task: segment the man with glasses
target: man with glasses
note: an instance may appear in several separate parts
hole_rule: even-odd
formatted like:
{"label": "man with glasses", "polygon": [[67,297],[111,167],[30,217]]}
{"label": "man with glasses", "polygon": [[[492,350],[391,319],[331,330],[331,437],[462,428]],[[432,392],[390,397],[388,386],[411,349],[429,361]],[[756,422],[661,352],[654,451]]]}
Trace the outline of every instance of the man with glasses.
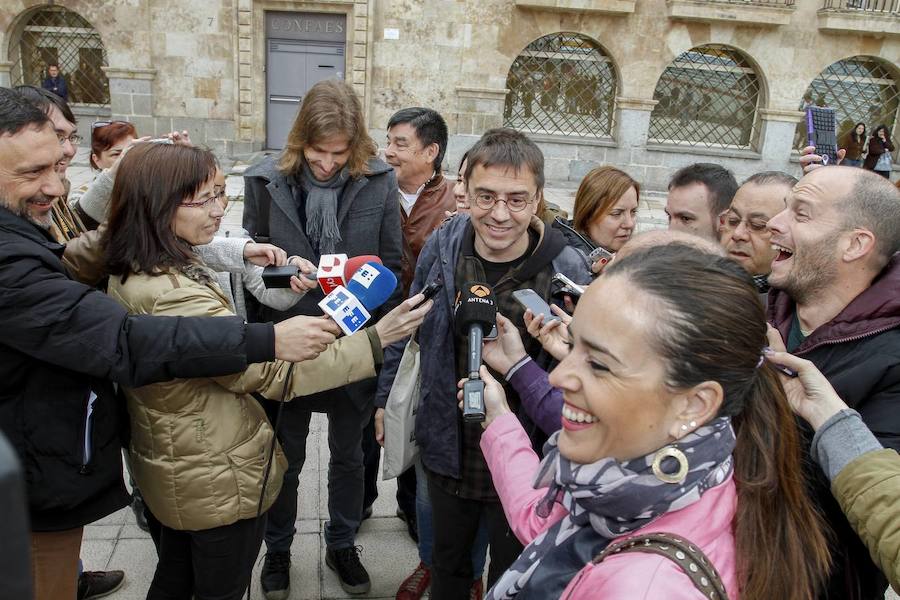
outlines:
{"label": "man with glasses", "polygon": [[736,192],[729,208],[719,217],[719,241],[729,257],[736,261],[753,277],[760,294],[768,294],[768,278],[773,260],[777,252],[771,247],[771,233],[767,227],[768,220],[784,209],[792,188],[797,183],[797,179],[785,173],[777,171],[766,171],[754,175],[747,179]]}
{"label": "man with glasses", "polygon": [[[524,332],[523,309],[511,296],[514,290],[529,288],[549,302],[553,294],[552,276],[559,271],[580,284],[590,282],[589,263],[554,229],[545,227],[536,214],[544,183],[544,158],[535,144],[524,135],[511,129],[494,129],[486,132],[469,153],[465,177],[471,212],[455,216],[430,236],[419,257],[410,293],[415,294],[427,284],[440,279],[444,286],[434,298],[435,304],[419,330],[421,393],[416,422],[416,434],[433,510],[433,573],[431,597],[435,600],[481,597],[481,582],[477,580],[474,592],[471,552],[482,517],[487,521],[490,555],[489,587],[523,550],[508,525],[479,446],[482,429],[478,423],[463,423],[457,404],[457,382],[468,374],[465,367],[468,344],[466,337],[454,328],[454,298],[465,283],[482,282],[493,287],[499,311],[520,328],[529,355],[545,367],[549,363],[538,342]],[[384,407],[403,352],[403,342],[387,348],[375,406]],[[539,450],[545,440],[520,408],[517,396],[509,389],[509,401]]]}

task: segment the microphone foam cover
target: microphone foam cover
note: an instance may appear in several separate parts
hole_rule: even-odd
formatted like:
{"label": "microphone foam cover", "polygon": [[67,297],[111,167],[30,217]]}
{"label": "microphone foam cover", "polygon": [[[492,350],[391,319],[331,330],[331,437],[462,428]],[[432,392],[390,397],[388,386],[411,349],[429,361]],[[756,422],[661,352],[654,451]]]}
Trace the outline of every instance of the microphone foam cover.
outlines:
{"label": "microphone foam cover", "polygon": [[489,333],[496,323],[497,307],[496,298],[491,287],[487,284],[476,282],[467,282],[460,291],[458,304],[456,310],[455,319],[458,332],[462,335],[467,335],[470,325],[476,324],[480,325],[485,335]]}
{"label": "microphone foam cover", "polygon": [[364,265],[370,262],[378,264],[382,264],[381,260],[378,256],[370,255],[360,255],[348,259],[345,265],[344,276],[344,281],[349,281],[356,272]]}
{"label": "microphone foam cover", "polygon": [[371,262],[367,262],[355,272],[346,285],[347,290],[352,294],[357,297],[367,310],[372,311],[384,304],[395,290],[397,285],[397,279],[393,272],[382,264]]}

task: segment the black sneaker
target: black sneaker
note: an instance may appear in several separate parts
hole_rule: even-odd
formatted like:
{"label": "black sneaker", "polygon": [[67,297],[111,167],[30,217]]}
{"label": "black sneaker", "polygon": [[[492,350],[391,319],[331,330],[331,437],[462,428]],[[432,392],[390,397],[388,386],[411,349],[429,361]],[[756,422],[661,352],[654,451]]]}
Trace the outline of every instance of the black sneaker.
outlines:
{"label": "black sneaker", "polygon": [[327,566],[336,572],[343,590],[350,594],[364,594],[370,591],[371,584],[369,575],[359,560],[360,547],[355,546],[346,548],[337,549],[327,548],[325,561]]}
{"label": "black sneaker", "polygon": [[290,577],[289,572],[291,561],[289,552],[268,552],[265,556],[264,564],[261,572],[260,581],[264,595],[267,600],[284,600],[288,599],[290,584]]}
{"label": "black sneaker", "polygon": [[109,571],[83,571],[79,577],[78,581],[77,600],[89,600],[104,597],[118,590],[122,585],[124,581],[124,572],[120,570],[113,570]]}

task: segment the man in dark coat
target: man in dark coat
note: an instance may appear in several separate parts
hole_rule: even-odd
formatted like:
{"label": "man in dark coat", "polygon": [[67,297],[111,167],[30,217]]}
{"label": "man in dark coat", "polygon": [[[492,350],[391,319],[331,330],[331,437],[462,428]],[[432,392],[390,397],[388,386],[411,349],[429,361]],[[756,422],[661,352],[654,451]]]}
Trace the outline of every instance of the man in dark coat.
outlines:
{"label": "man in dark coat", "polygon": [[186,319],[128,315],[125,309],[106,295],[72,279],[62,261],[69,248],[56,242],[50,234],[52,200],[64,191],[55,166],[64,154],[49,117],[17,92],[0,87],[0,330],[4,331],[0,346],[0,430],[8,437],[24,468],[31,531],[32,577],[36,600],[74,598],[82,527],[128,504],[128,496],[123,483],[118,418],[122,405],[114,397],[113,382],[134,387],[175,378],[224,375],[243,371],[249,363],[274,359],[303,360],[316,356],[335,336],[312,319],[276,326],[269,324],[246,325],[240,318]]}
{"label": "man in dark coat", "polygon": [[[786,209],[768,221],[772,242],[778,251],[771,268],[768,318],[781,335],[789,351],[813,362],[825,374],[840,396],[858,413],[886,448],[900,449],[900,261],[896,254],[900,247],[900,192],[888,182],[873,173],[851,167],[831,166],[810,171],[793,189]],[[851,600],[882,600],[887,582],[871,560],[865,546],[853,532],[829,490],[828,482],[818,466],[807,460],[809,482],[827,522],[834,532],[832,543],[833,571],[821,598]]]}
{"label": "man in dark coat", "polygon": [[41,87],[55,94],[68,103],[68,88],[66,80],[60,73],[59,65],[56,63],[50,63],[47,67],[47,71],[48,77],[43,80]]}
{"label": "man in dark coat", "polygon": [[[350,85],[337,80],[327,80],[314,85],[304,98],[283,154],[262,161],[245,172],[244,227],[256,241],[270,241],[291,254],[319,263],[321,255],[340,253],[350,256],[375,255],[401,280],[402,242],[398,185],[393,168],[375,157],[376,146],[367,133],[361,103]],[[312,411],[328,413],[330,458],[328,476],[329,520],[325,527],[326,565],[337,572],[341,587],[348,593],[366,593],[372,584],[356,550],[355,537],[362,518],[364,483],[362,434],[372,415],[375,383],[373,379],[307,397],[283,406],[278,436],[289,462],[279,497],[267,514],[266,557],[260,581],[267,599],[284,599],[289,593],[290,549],[295,531],[299,474],[305,461],[306,443]],[[320,315],[321,290],[314,289],[288,311],[261,310],[262,318],[279,320],[295,314]],[[378,314],[399,304],[403,295],[400,285]],[[263,401],[274,423],[280,403]]]}

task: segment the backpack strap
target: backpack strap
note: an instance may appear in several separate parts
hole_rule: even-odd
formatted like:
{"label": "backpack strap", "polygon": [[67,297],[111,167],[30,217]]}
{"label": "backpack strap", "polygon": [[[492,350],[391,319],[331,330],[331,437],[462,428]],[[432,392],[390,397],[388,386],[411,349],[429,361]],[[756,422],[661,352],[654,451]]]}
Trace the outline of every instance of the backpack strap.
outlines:
{"label": "backpack strap", "polygon": [[727,592],[719,574],[712,563],[698,547],[687,540],[669,533],[655,532],[639,536],[617,541],[610,544],[592,560],[593,564],[598,564],[611,555],[627,552],[641,552],[661,555],[675,562],[691,580],[697,590],[710,600],[728,600]]}

